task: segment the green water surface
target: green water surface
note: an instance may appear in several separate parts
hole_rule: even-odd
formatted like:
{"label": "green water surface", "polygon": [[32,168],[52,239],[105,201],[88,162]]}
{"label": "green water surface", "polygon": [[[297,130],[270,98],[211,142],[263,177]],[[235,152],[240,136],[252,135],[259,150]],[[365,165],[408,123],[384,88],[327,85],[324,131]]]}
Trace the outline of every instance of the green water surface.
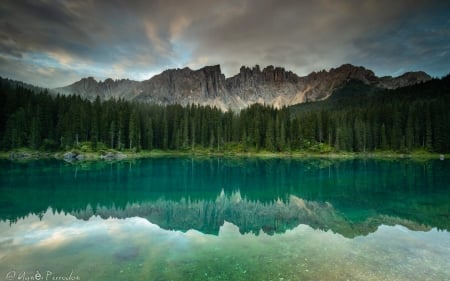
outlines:
{"label": "green water surface", "polygon": [[336,160],[197,158],[155,158],[121,162],[68,163],[55,160],[20,162],[0,161],[0,280],[308,280],[450,280],[450,161],[372,160]]}

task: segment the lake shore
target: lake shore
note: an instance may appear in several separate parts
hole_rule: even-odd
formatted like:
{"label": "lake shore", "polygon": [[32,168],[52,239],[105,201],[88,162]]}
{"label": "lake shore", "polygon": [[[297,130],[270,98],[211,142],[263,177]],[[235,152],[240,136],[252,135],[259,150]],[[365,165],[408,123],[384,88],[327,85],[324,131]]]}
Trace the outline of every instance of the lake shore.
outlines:
{"label": "lake shore", "polygon": [[110,150],[106,151],[86,151],[86,152],[74,150],[50,152],[26,149],[21,149],[17,150],[0,152],[0,159],[8,159],[14,161],[34,160],[45,159],[57,159],[69,161],[117,161],[135,159],[162,157],[229,157],[246,158],[250,157],[261,158],[312,158],[335,159],[369,158],[382,159],[406,159],[425,160],[442,159],[442,155],[446,159],[450,159],[450,155],[446,154],[432,153],[424,151],[418,151],[410,153],[401,153],[393,151],[357,152],[331,152],[323,153],[307,151],[276,152],[264,151],[237,152],[231,151],[226,151],[220,152],[203,149],[183,151],[169,150],[160,150],[142,151],[136,152],[127,150],[121,151]]}

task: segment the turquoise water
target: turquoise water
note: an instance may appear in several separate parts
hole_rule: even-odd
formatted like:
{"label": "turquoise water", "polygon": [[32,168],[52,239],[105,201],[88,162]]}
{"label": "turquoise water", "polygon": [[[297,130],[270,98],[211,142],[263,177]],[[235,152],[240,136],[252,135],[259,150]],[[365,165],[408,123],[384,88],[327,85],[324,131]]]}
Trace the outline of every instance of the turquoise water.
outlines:
{"label": "turquoise water", "polygon": [[59,280],[173,280],[450,280],[450,272],[447,268],[450,261],[450,161],[325,160],[194,158],[156,158],[124,162],[67,163],[54,160],[42,160],[23,163],[0,160],[0,280]]}

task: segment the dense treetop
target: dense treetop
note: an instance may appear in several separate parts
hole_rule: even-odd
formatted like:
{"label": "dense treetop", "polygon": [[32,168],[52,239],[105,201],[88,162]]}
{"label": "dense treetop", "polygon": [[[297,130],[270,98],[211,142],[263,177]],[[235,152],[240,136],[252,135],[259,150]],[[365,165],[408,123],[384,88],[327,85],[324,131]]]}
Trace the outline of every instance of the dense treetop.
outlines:
{"label": "dense treetop", "polygon": [[129,102],[122,100],[88,101],[76,96],[53,96],[44,90],[38,93],[4,79],[0,80],[0,150],[9,150],[22,147],[44,150],[85,149],[142,149],[187,150],[202,147],[217,151],[235,150],[240,151],[287,151],[306,150],[322,152],[333,151],[351,151],[360,152],[380,150],[393,150],[405,153],[419,148],[441,153],[450,152],[450,76],[424,83],[394,90],[384,90],[368,87],[358,82],[351,82],[334,93],[328,100],[278,109],[257,104],[239,112],[224,112],[214,107],[193,105],[185,107],[178,105],[163,106]]}

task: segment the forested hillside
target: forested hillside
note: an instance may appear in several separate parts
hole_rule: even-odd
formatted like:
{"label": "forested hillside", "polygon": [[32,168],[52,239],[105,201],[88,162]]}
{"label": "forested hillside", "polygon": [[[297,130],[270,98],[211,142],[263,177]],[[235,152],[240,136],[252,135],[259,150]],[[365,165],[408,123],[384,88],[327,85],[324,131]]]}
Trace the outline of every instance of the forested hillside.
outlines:
{"label": "forested hillside", "polygon": [[0,86],[0,131],[1,151],[24,147],[42,150],[90,149],[140,149],[188,150],[198,147],[208,148],[217,151],[286,151],[305,150],[322,152],[333,151],[352,151],[359,152],[381,150],[408,152],[418,149],[425,149],[432,152],[450,153],[450,76],[424,83],[394,90],[373,90],[354,83],[338,90],[326,101],[304,104],[288,108],[277,109],[261,105],[254,105],[237,113],[229,111],[223,112],[216,108],[193,105],[185,107],[178,105],[163,106],[133,103],[121,100],[100,101],[98,97],[93,103],[76,96],[52,96],[46,92],[37,93],[2,78]]}

